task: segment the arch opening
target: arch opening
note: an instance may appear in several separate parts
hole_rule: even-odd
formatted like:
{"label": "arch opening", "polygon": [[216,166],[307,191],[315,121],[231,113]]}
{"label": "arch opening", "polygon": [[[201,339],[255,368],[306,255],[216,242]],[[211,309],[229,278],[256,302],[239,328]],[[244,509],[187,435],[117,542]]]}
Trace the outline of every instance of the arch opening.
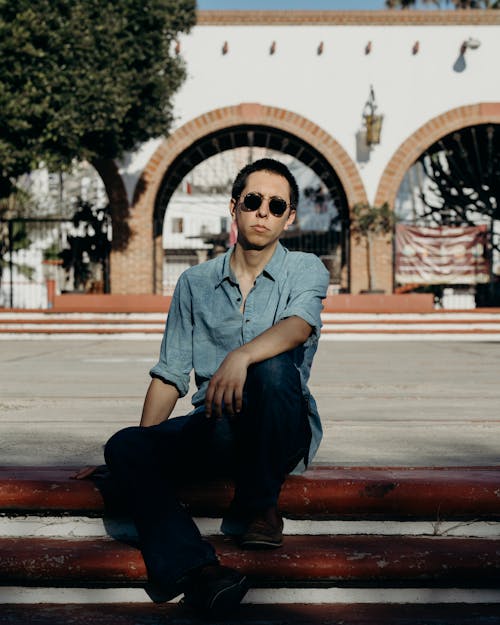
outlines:
{"label": "arch opening", "polygon": [[444,308],[468,308],[500,304],[500,123],[482,123],[463,126],[441,137],[424,150],[406,172],[398,190],[394,207],[398,222],[396,229],[395,286],[398,291],[431,291]]}
{"label": "arch opening", "polygon": [[[331,292],[349,290],[349,212],[346,194],[338,176],[332,166],[316,148],[289,132],[269,126],[254,124],[241,124],[210,133],[194,142],[175,159],[164,175],[157,194],[154,208],[153,227],[155,243],[154,278],[155,292],[169,292],[182,269],[218,253],[230,245],[230,226],[228,209],[231,185],[235,174],[247,162],[263,156],[272,156],[284,161],[298,178],[301,194],[298,210],[298,225],[286,233],[283,243],[287,248],[313,252],[321,257],[331,274]],[[210,163],[217,163],[223,171],[216,175],[211,170]],[[199,168],[205,169],[202,176],[205,183],[200,185]],[[199,223],[187,225],[191,215]],[[217,231],[216,219],[221,225]],[[200,216],[204,211],[205,221]]]}

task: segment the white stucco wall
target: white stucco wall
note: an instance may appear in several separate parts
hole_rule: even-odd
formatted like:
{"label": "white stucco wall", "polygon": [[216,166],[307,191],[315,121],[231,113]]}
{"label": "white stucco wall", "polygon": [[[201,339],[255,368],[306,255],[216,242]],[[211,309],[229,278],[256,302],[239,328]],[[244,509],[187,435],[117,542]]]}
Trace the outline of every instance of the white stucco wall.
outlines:
{"label": "white stucco wall", "polygon": [[[500,26],[373,26],[305,25],[299,26],[265,25],[242,26],[238,25],[218,26],[200,25],[181,39],[181,52],[187,63],[188,77],[175,99],[176,128],[210,110],[246,102],[256,102],[293,111],[317,124],[333,136],[356,163],[356,133],[362,128],[362,111],[373,84],[379,113],[384,115],[381,144],[373,148],[368,161],[357,163],[369,198],[373,202],[380,178],[388,162],[401,143],[423,124],[450,109],[479,102],[500,101],[500,78],[495,64],[500,54]],[[159,142],[151,141],[129,158],[124,170],[130,191]],[[471,37],[481,41],[479,49],[466,51],[464,71],[455,71],[461,43]],[[421,42],[418,54],[411,54],[415,41]],[[324,53],[318,56],[317,49],[320,41],[324,41]],[[272,41],[276,41],[276,52],[271,56],[269,52]],[[372,41],[371,54],[365,54],[365,45]],[[226,55],[221,54],[224,41],[230,47]]]}

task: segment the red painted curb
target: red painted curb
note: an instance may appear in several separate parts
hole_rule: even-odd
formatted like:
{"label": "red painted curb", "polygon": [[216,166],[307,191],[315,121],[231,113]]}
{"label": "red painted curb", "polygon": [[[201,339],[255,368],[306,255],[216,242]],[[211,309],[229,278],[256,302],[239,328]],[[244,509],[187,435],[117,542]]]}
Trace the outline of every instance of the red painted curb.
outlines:
{"label": "red painted curb", "polygon": [[[440,468],[381,468],[359,467],[348,468],[318,465],[299,476],[289,476],[284,486],[280,500],[280,506],[286,516],[303,518],[410,519],[500,519],[500,467]],[[109,481],[71,480],[77,469],[68,467],[0,467],[0,511],[21,514],[25,512],[69,512],[73,514],[102,514],[104,507],[101,491],[114,493]],[[221,516],[232,498],[232,485],[230,481],[219,480],[202,483],[180,489],[180,497],[195,515]]]}
{"label": "red painted curb", "polygon": [[[431,583],[435,586],[464,588],[497,586],[500,582],[500,540],[477,538],[366,536],[321,536],[286,536],[283,548],[267,551],[246,551],[238,549],[232,540],[218,536],[208,538],[215,547],[222,564],[235,568],[249,575],[255,584],[333,583],[366,586],[383,583],[406,587]],[[31,584],[71,586],[75,585],[144,583],[146,579],[145,567],[140,552],[134,547],[109,539],[0,538],[0,578],[4,585]]]}

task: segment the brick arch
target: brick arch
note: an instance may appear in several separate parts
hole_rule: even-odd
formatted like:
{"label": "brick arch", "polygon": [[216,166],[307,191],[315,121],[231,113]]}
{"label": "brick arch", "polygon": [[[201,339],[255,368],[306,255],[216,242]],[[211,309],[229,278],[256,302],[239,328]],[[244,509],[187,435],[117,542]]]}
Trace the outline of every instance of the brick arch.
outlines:
{"label": "brick arch", "polygon": [[160,144],[143,171],[135,189],[129,222],[131,236],[126,250],[113,253],[111,261],[111,276],[113,292],[122,293],[151,293],[155,291],[155,273],[159,276],[160,266],[153,268],[160,258],[160,244],[159,237],[153,243],[153,217],[156,197],[166,173],[175,160],[194,142],[212,133],[235,126],[256,125],[283,130],[315,148],[331,166],[341,183],[349,206],[367,201],[365,188],[356,165],[339,143],[325,131],[311,121],[291,111],[255,103],[243,103],[238,105],[220,108],[206,113],[188,122],[175,131]]}
{"label": "brick arch", "polygon": [[343,187],[349,206],[366,200],[366,193],[356,165],[337,141],[321,128],[306,118],[287,110],[254,103],[245,103],[210,111],[188,122],[177,130],[160,145],[145,168],[136,188],[136,200],[141,202],[143,193],[147,196],[146,207],[151,210],[165,173],[176,158],[194,142],[214,132],[233,126],[248,124],[272,127],[286,131],[316,148],[335,171]]}
{"label": "brick arch", "polygon": [[386,167],[380,180],[375,199],[375,205],[380,205],[387,201],[393,207],[401,183],[406,172],[422,153],[437,141],[452,132],[468,126],[490,123],[500,123],[500,103],[479,103],[459,107],[446,112],[430,120],[403,142],[394,154]]}

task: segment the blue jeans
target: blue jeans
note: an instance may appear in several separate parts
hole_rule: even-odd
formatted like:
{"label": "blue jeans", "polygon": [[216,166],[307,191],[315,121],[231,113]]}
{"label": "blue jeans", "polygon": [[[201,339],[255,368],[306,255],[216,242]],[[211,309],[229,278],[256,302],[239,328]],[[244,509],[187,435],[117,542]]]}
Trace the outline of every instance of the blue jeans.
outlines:
{"label": "blue jeans", "polygon": [[207,418],[203,412],[197,412],[181,417],[172,418],[158,425],[150,427],[129,427],[118,432],[106,443],[105,460],[118,487],[124,493],[138,532],[141,548],[150,581],[166,589],[173,585],[188,572],[206,564],[218,562],[212,546],[202,538],[194,522],[174,494],[175,486],[191,479],[225,475],[234,478],[235,490],[232,508],[249,512],[263,510],[276,504],[286,475],[307,455],[310,437],[306,403],[302,394],[299,374],[288,352],[249,367],[242,413],[234,417],[225,416],[221,419]]}

